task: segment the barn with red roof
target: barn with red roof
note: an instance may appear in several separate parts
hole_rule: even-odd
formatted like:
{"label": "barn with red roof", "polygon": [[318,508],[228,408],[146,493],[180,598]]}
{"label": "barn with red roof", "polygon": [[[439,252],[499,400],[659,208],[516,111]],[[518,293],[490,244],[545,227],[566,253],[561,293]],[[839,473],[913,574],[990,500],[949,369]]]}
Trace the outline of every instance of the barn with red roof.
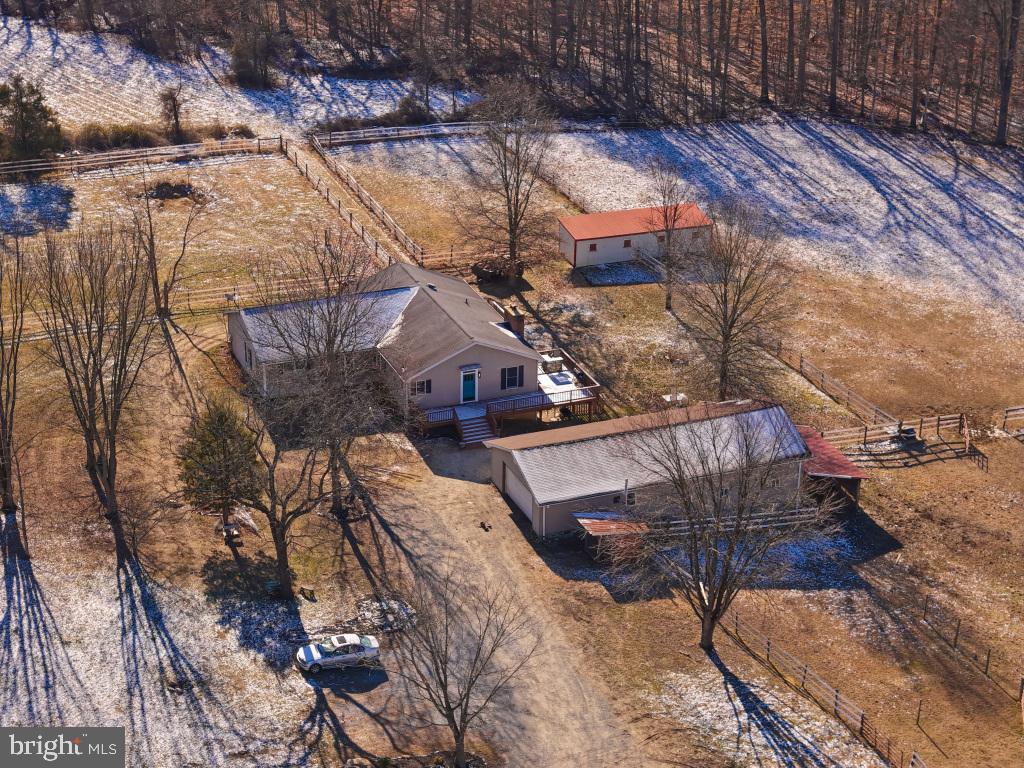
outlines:
{"label": "barn with red roof", "polygon": [[680,205],[620,210],[561,217],[559,221],[559,252],[574,268],[633,260],[639,256],[659,258],[665,246],[667,230],[671,230],[673,245],[682,253],[702,253],[707,247],[713,223],[695,203],[687,202]]}

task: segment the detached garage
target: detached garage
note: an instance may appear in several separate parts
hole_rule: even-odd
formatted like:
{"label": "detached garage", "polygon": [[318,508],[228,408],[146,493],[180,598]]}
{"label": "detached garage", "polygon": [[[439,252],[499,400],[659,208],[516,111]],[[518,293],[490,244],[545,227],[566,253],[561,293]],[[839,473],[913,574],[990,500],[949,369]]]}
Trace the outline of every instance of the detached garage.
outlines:
{"label": "detached garage", "polygon": [[665,208],[656,207],[622,210],[563,217],[559,219],[559,252],[574,268],[633,260],[639,256],[657,257],[665,236],[662,229],[666,220],[674,221],[674,243],[680,244],[683,253],[702,253],[706,250],[710,236],[712,222],[695,203],[684,203],[666,217]]}
{"label": "detached garage", "polygon": [[634,459],[637,433],[671,428],[700,436],[706,431],[705,422],[717,422],[717,428],[734,435],[752,428],[781,443],[779,461],[773,468],[780,494],[788,498],[800,487],[801,467],[810,456],[806,445],[781,405],[750,400],[702,403],[657,414],[642,414],[484,441],[490,450],[492,482],[511,504],[529,520],[532,530],[541,537],[569,531],[583,531],[596,536],[623,532],[617,516],[630,512],[630,508],[658,502],[664,492],[664,478]]}

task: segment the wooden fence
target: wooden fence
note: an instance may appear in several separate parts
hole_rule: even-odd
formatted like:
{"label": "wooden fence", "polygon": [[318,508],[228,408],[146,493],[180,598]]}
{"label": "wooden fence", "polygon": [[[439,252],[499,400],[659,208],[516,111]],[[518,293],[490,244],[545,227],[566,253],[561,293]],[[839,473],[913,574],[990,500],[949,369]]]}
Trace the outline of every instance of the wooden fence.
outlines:
{"label": "wooden fence", "polygon": [[0,178],[48,174],[66,175],[130,165],[146,166],[161,163],[178,162],[238,154],[258,154],[278,152],[282,150],[282,137],[260,137],[252,139],[228,139],[217,141],[149,148],[90,153],[46,159],[0,163]]}
{"label": "wooden fence", "polygon": [[328,154],[315,135],[310,141],[314,149],[328,167],[356,196],[373,214],[384,228],[418,263],[422,263],[424,249],[410,237],[380,203],[362,186],[351,172],[335,158]]}
{"label": "wooden fence", "polygon": [[479,134],[488,124],[483,121],[443,123],[415,126],[381,127],[317,134],[312,139],[325,148],[389,140],[404,140],[420,138],[438,138]]}
{"label": "wooden fence", "polygon": [[782,362],[805,378],[834,400],[846,406],[868,424],[875,424],[897,421],[896,417],[891,415],[809,361],[800,353],[784,346],[780,340],[769,340],[768,349]]}
{"label": "wooden fence", "polygon": [[874,750],[892,768],[927,768],[923,760],[915,753],[908,754],[889,737],[883,734],[875,718],[869,718],[865,711],[818,675],[805,663],[783,649],[770,638],[744,620],[735,612],[730,619],[723,621],[723,627],[752,654],[760,659],[781,677],[809,697],[827,713],[839,720],[855,735]]}
{"label": "wooden fence", "polygon": [[1004,409],[1002,413],[1001,429],[1010,433],[1024,432],[1024,405]]}
{"label": "wooden fence", "polygon": [[840,448],[856,445],[860,445],[887,440],[898,436],[906,430],[913,429],[920,438],[932,432],[937,435],[946,430],[954,429],[962,436],[966,427],[966,419],[963,413],[932,416],[921,416],[902,419],[892,419],[887,421],[856,427],[827,430],[821,434],[827,441]]}
{"label": "wooden fence", "polygon": [[332,198],[329,185],[318,176],[311,175],[308,163],[303,161],[297,150],[292,147],[290,142],[286,140],[282,143],[285,156],[314,187],[341,216],[346,219],[350,227],[373,255],[376,261],[385,265],[389,265],[398,259],[396,254],[392,254],[388,247],[379,242],[354,215],[352,211],[343,206],[341,199],[336,195]]}

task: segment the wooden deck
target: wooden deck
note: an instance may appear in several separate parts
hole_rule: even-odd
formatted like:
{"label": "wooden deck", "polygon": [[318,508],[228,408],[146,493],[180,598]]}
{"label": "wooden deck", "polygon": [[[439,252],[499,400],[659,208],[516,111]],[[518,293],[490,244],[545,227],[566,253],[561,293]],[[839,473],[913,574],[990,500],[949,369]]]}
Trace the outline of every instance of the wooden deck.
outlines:
{"label": "wooden deck", "polygon": [[[579,415],[593,416],[600,402],[601,388],[592,375],[563,350],[542,350],[541,355],[562,357],[563,369],[553,374],[546,373],[541,366],[538,372],[541,384],[535,392],[430,409],[424,412],[427,429],[455,425],[461,438],[465,438],[464,430],[465,424],[472,423],[475,427],[482,418],[489,424],[495,436],[501,436],[502,420],[530,415],[542,416],[546,412],[566,408]],[[553,375],[571,375],[572,384],[559,386],[552,381]],[[464,440],[464,445],[475,444],[481,440]]]}

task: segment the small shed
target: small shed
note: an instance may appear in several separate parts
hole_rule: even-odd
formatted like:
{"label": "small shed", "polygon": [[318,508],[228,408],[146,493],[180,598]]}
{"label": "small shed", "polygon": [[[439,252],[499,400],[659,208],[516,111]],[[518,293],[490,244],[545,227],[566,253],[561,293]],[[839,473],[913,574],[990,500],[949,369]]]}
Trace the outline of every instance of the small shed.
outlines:
{"label": "small shed", "polygon": [[[657,257],[660,245],[665,236],[660,223],[665,220],[664,207],[649,207],[561,217],[559,221],[559,252],[574,268],[633,260],[639,256]],[[673,241],[680,245],[684,253],[704,253],[709,241],[712,222],[696,204],[684,203],[672,217],[677,222],[672,232],[679,232],[679,239]]]}
{"label": "small shed", "polygon": [[836,447],[830,443],[813,427],[799,425],[797,428],[812,456],[803,464],[804,473],[810,479],[816,481],[819,489],[817,493],[824,498],[831,496],[840,506],[840,511],[851,511],[857,508],[861,482],[869,477],[866,472],[855,464]]}

